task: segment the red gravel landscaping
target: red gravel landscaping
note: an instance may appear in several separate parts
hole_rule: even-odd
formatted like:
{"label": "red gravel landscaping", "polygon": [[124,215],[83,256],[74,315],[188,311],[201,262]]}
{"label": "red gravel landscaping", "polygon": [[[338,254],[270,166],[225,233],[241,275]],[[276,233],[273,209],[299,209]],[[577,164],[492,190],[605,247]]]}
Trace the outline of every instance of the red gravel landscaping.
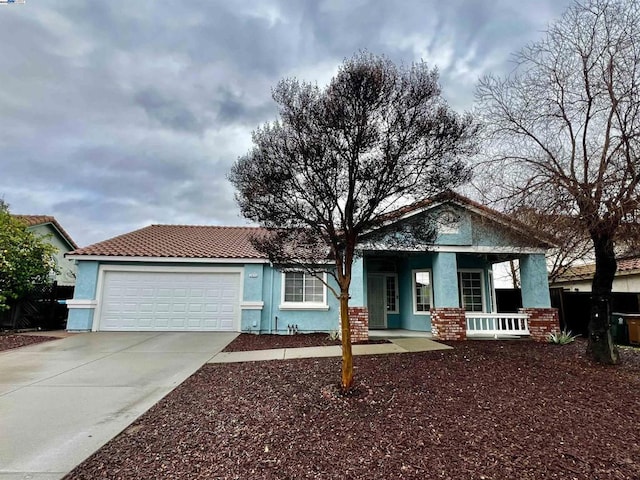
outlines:
{"label": "red gravel landscaping", "polygon": [[[340,340],[330,340],[328,333],[310,333],[306,334],[284,335],[274,335],[264,334],[260,335],[248,334],[241,334],[223,350],[226,352],[234,352],[271,349],[308,347],[315,346],[322,346],[341,345]],[[365,343],[371,344],[382,343],[390,343],[385,339],[371,339]]]}
{"label": "red gravel landscaping", "polygon": [[9,334],[0,334],[0,351],[17,348],[25,346],[59,339],[56,337],[41,336],[31,335]]}
{"label": "red gravel landscaping", "polygon": [[333,394],[339,374],[339,359],[330,358],[206,365],[65,478],[72,479],[396,479],[639,479],[640,471],[640,349],[624,349],[625,364],[617,367],[595,366],[584,358],[584,341],[564,347],[527,342],[471,341],[454,343],[454,350],[355,358],[358,395],[344,399]]}

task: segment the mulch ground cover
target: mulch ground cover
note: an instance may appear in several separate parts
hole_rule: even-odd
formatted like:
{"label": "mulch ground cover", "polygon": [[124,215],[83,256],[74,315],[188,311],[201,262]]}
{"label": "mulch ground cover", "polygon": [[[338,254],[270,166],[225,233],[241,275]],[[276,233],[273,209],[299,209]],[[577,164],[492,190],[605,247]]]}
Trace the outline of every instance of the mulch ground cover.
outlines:
{"label": "mulch ground cover", "polygon": [[[319,346],[341,345],[340,340],[332,340],[327,333],[304,333],[306,334],[284,335],[275,335],[263,334],[259,335],[249,334],[241,334],[222,351],[227,352],[235,352],[257,350]],[[372,344],[389,343],[387,339],[372,339],[362,343]]]}
{"label": "mulch ground cover", "polygon": [[38,343],[40,343],[59,339],[56,337],[23,335],[17,334],[8,334],[0,333],[0,351],[8,350]]}
{"label": "mulch ground cover", "polygon": [[640,479],[640,349],[624,349],[625,364],[615,367],[593,365],[584,357],[584,341],[563,347],[529,342],[469,341],[453,343],[454,350],[355,358],[358,394],[348,398],[335,395],[340,359],[331,358],[206,365],[65,478],[72,479],[446,479]]}

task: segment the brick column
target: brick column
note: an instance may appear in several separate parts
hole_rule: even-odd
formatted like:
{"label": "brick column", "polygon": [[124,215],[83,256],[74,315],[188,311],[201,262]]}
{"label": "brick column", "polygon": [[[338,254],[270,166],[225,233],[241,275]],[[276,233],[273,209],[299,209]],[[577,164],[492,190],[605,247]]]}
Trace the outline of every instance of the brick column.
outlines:
{"label": "brick column", "polygon": [[535,341],[542,342],[546,342],[549,334],[552,333],[560,333],[560,328],[558,310],[555,308],[521,308],[518,312],[527,314],[529,317],[528,322],[530,334],[530,338]]}
{"label": "brick column", "polygon": [[466,324],[465,311],[463,308],[451,307],[442,307],[440,308],[433,308],[430,310],[431,316],[431,331],[434,338],[442,340],[452,340],[457,341],[462,340],[466,340]]}
{"label": "brick column", "polygon": [[349,307],[348,311],[350,320],[350,326],[351,344],[368,341],[368,307]]}

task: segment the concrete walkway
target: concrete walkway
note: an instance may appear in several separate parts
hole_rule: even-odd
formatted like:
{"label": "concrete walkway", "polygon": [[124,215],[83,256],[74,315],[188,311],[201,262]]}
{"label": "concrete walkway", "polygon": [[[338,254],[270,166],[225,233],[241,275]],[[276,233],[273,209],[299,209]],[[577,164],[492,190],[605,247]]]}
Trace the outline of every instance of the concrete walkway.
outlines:
{"label": "concrete walkway", "polygon": [[[267,350],[236,352],[221,352],[214,356],[208,363],[230,363],[273,360],[287,360],[300,358],[323,357],[341,357],[341,346],[331,346],[274,349]],[[374,355],[398,353],[404,353],[451,349],[452,347],[436,342],[425,337],[411,337],[407,338],[389,338],[390,343],[353,345],[353,355]]]}
{"label": "concrete walkway", "polygon": [[121,431],[220,351],[236,337],[236,333],[100,333],[74,334],[65,338],[0,353],[0,480],[19,479],[51,480],[60,478]]}

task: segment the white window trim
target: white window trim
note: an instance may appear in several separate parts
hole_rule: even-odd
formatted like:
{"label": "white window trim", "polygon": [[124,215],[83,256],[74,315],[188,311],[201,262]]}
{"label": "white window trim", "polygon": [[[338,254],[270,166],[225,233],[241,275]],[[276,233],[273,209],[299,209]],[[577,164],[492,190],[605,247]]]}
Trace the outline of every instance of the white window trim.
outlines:
{"label": "white window trim", "polygon": [[433,298],[433,275],[431,269],[412,269],[412,307],[414,315],[430,315],[430,311],[418,311],[417,308],[416,282],[416,273],[421,272],[428,272],[430,285],[429,284],[430,302],[430,308],[433,308],[434,299]]}
{"label": "white window trim", "polygon": [[[481,282],[481,294],[482,308],[482,312],[474,312],[470,311],[467,313],[487,313],[487,309],[486,302],[487,301],[486,294],[485,275],[483,269],[462,268],[457,270],[458,273],[464,272],[471,273],[479,273]],[[462,287],[459,282],[458,288],[459,292],[459,297],[460,307],[466,310],[463,300],[463,296]],[[458,278],[459,281],[459,275]]]}
{"label": "white window trim", "polygon": [[301,270],[293,270],[285,272],[281,272],[281,296],[279,308],[281,310],[329,310],[329,306],[327,302],[327,273],[323,271],[321,280],[323,283],[323,302],[285,302],[285,281],[286,273],[302,273],[305,275],[314,276],[308,272]]}

